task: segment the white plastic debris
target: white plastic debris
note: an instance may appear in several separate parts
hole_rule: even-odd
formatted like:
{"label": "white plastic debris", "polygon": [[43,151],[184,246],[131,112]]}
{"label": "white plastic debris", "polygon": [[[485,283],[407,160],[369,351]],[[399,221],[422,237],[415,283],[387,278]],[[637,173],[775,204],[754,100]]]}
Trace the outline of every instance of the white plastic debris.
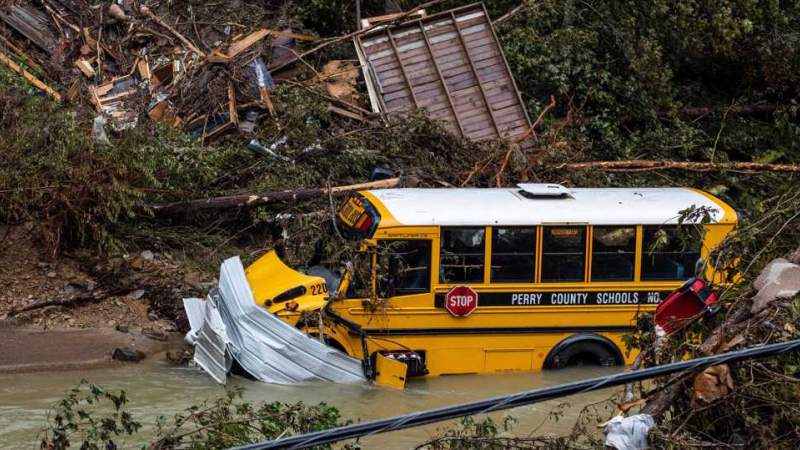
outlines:
{"label": "white plastic debris", "polygon": [[605,446],[619,450],[639,450],[648,448],[647,437],[649,431],[655,424],[652,416],[645,414],[639,414],[627,417],[617,416],[611,419],[606,425],[604,431],[606,435]]}
{"label": "white plastic debris", "polygon": [[112,145],[107,135],[105,130],[105,126],[107,123],[107,119],[102,116],[95,116],[92,127],[92,136],[95,144],[104,145]]}

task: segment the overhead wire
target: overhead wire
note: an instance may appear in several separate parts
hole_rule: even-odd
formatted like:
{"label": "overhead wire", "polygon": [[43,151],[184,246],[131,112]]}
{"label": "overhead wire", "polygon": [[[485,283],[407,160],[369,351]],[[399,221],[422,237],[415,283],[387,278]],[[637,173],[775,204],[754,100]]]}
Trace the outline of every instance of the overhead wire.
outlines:
{"label": "overhead wire", "polygon": [[577,394],[684,371],[688,371],[710,366],[772,356],[800,350],[800,339],[759,346],[683,361],[553,386],[461,404],[407,414],[395,417],[348,425],[331,429],[236,447],[234,450],[301,449],[366,436],[408,428],[460,417],[507,409],[532,404],[546,400]]}

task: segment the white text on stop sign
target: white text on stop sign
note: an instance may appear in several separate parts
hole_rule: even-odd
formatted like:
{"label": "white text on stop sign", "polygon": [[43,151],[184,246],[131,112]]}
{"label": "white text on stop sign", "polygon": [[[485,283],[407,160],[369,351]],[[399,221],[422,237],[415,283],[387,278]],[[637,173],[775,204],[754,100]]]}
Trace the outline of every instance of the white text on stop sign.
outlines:
{"label": "white text on stop sign", "polygon": [[450,306],[468,306],[474,302],[474,297],[470,295],[456,295],[450,297],[449,302]]}

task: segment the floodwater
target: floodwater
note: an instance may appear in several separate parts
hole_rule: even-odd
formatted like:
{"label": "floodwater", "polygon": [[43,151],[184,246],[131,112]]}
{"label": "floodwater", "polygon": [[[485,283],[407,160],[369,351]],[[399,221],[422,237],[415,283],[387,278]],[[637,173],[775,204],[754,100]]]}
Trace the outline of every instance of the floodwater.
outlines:
{"label": "floodwater", "polygon": [[[225,389],[196,368],[176,367],[166,362],[153,361],[102,369],[41,373],[0,375],[0,448],[38,448],[38,436],[46,421],[47,411],[71,388],[84,379],[114,390],[124,389],[130,398],[129,411],[150,430],[158,415],[168,416],[202,400],[222,395]],[[260,383],[237,377],[229,378],[229,385],[244,387],[244,399],[255,401],[302,401],[311,405],[323,401],[339,409],[343,417],[358,421],[390,417],[399,414],[477,400],[484,398],[614,373],[620,368],[585,367],[542,372],[495,375],[463,375],[411,380],[404,391],[367,385],[340,385],[323,383],[299,386],[283,386]],[[516,435],[568,434],[584,405],[608,399],[616,390],[611,388],[491,414],[497,419],[509,414],[519,421],[511,432]],[[441,423],[368,437],[360,441],[365,448],[409,449],[432,438],[436,431],[447,424]],[[558,410],[560,403],[569,402],[559,421],[548,420],[549,413]],[[139,447],[128,441],[128,448]]]}

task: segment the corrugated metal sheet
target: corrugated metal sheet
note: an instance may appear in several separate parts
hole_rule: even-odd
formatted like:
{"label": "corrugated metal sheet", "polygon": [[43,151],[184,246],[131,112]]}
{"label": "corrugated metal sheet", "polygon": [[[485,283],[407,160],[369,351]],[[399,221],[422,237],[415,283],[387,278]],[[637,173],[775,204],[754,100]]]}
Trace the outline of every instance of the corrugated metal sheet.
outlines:
{"label": "corrugated metal sheet", "polygon": [[476,141],[501,137],[518,141],[529,133],[530,121],[483,4],[475,4],[389,27],[385,27],[356,38],[356,46],[364,69],[373,109],[387,114],[402,113],[424,108],[431,118],[442,120],[451,132]]}
{"label": "corrugated metal sheet", "polygon": [[240,259],[233,257],[223,262],[220,273],[219,290],[209,296],[204,310],[196,299],[183,300],[192,329],[186,339],[195,344],[195,361],[219,382],[224,383],[230,355],[251,375],[261,381],[282,384],[291,384],[318,380],[344,383],[365,382],[361,362],[308,336],[257,305],[255,302]]}
{"label": "corrugated metal sheet", "polygon": [[186,336],[186,341],[195,347],[193,361],[219,383],[226,384],[227,374],[232,365],[232,359],[230,354],[227,350],[228,340],[225,326],[214,303],[210,300],[206,301],[198,298],[190,298],[182,300],[192,329]]}

